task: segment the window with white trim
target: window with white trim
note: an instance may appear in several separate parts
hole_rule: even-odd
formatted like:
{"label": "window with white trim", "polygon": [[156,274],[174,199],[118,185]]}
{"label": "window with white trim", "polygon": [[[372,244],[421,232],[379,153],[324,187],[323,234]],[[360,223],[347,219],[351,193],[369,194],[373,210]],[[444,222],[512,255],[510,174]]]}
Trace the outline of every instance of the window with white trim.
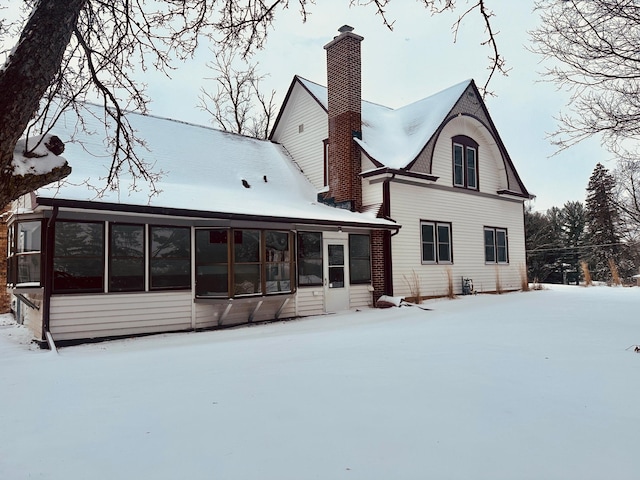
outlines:
{"label": "window with white trim", "polygon": [[507,230],[502,228],[488,227],[484,227],[484,234],[485,256],[485,263],[508,263],[508,239]]}
{"label": "window with white trim", "polygon": [[453,180],[454,186],[478,190],[478,143],[469,137],[462,135],[452,137],[453,147]]}
{"label": "window with white trim", "polygon": [[451,224],[442,222],[421,221],[421,247],[422,263],[452,263],[452,247]]}

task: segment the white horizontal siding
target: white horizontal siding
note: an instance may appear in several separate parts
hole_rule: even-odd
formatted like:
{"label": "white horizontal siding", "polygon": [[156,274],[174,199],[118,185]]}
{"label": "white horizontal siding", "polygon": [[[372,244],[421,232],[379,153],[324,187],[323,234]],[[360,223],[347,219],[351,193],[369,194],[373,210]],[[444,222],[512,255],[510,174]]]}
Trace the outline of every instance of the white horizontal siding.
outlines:
{"label": "white horizontal siding", "polygon": [[[328,124],[327,115],[324,110],[299,83],[295,83],[276,130],[271,138],[284,146],[315,188],[319,190],[324,186],[324,141],[328,136]],[[299,125],[303,125],[303,132],[299,131]]]}
{"label": "white horizontal siding", "polygon": [[79,295],[55,295],[51,297],[50,312],[50,330],[55,340],[65,340],[129,335],[167,331],[185,330],[191,328],[191,311],[192,299],[190,291],[172,292],[145,292],[125,294]]}
{"label": "white horizontal siding", "polygon": [[294,304],[294,299],[290,297],[280,296],[274,296],[272,297],[258,297],[208,303],[204,302],[200,303],[196,303],[195,311],[196,319],[196,328],[200,329],[221,326],[237,325],[247,323],[251,320],[255,322],[276,320],[276,315],[281,308],[284,302],[289,298],[286,306],[280,313],[279,318],[289,318],[293,316],[293,308],[288,304]]}
{"label": "white horizontal siding", "polygon": [[323,287],[300,287],[297,292],[296,305],[296,316],[304,316],[319,315],[324,313],[324,296]]}
{"label": "white horizontal siding", "polygon": [[[471,278],[477,291],[492,291],[496,289],[496,274],[500,276],[501,287],[506,290],[520,288],[520,272],[525,264],[524,231],[522,203],[504,200],[498,197],[491,198],[455,191],[391,183],[391,216],[403,226],[398,234],[392,237],[393,278],[394,295],[412,296],[410,285],[413,281],[414,273],[418,276],[422,296],[446,295],[447,291],[447,270],[451,271],[455,293],[461,293],[461,277]],[[430,221],[449,222],[452,226],[453,263],[449,265],[421,265],[420,219]],[[508,229],[509,253],[509,265],[484,264],[484,225]]]}
{"label": "white horizontal siding", "polygon": [[362,202],[364,206],[374,205],[378,204],[382,204],[383,200],[383,182],[378,182],[371,184],[366,179],[362,181]]}
{"label": "white horizontal siding", "polygon": [[370,285],[350,285],[350,309],[356,309],[372,307],[373,305],[373,300],[372,293],[370,290]]}

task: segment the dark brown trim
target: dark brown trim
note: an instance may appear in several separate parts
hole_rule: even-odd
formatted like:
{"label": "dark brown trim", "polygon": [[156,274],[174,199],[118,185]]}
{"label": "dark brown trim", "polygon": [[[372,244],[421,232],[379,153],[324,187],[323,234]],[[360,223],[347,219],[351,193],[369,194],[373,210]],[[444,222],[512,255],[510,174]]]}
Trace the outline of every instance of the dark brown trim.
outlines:
{"label": "dark brown trim", "polygon": [[[393,296],[393,271],[392,248],[392,240],[393,234],[387,231],[383,233],[383,244],[384,292],[389,295]],[[383,202],[381,210],[384,218],[390,218],[391,212],[391,192],[390,179],[387,179],[383,184]]]}
{"label": "dark brown trim", "polygon": [[384,268],[384,285],[385,291],[388,295],[392,296],[394,295],[393,288],[393,272],[392,249],[392,233],[387,231],[383,233]]}
{"label": "dark brown trim", "polygon": [[361,138],[359,139],[354,137],[354,141],[360,146],[361,151],[376,167],[377,168],[383,168],[384,164],[379,161],[372,156],[368,153],[364,146]]}
{"label": "dark brown trim", "polygon": [[45,265],[45,271],[43,280],[43,287],[42,330],[43,341],[46,332],[50,330],[50,300],[53,288],[53,253],[55,242],[55,233],[54,226],[59,210],[55,205],[51,217],[45,223],[45,240],[41,252],[44,257],[42,260]]}
{"label": "dark brown trim", "polygon": [[368,178],[374,176],[387,174],[391,174],[395,176],[403,176],[422,179],[435,182],[440,178],[433,175],[421,173],[413,172],[407,170],[391,169],[393,168],[384,167],[375,170],[371,170],[360,174],[362,178]]}
{"label": "dark brown trim", "polygon": [[134,213],[163,216],[242,221],[272,223],[290,223],[304,225],[324,226],[387,230],[398,230],[401,225],[384,225],[372,222],[364,222],[329,220],[318,220],[305,218],[266,216],[259,216],[255,215],[182,209],[102,202],[38,197],[37,201],[39,205],[63,208],[117,212]]}
{"label": "dark brown trim", "polygon": [[531,199],[535,198],[535,196],[530,194],[523,194],[521,193],[508,190],[498,190],[500,191],[495,192],[500,195],[509,195],[518,197],[526,199]]}
{"label": "dark brown trim", "polygon": [[323,165],[324,185],[325,187],[329,186],[329,175],[328,158],[329,156],[328,151],[329,139],[327,138],[323,140]]}

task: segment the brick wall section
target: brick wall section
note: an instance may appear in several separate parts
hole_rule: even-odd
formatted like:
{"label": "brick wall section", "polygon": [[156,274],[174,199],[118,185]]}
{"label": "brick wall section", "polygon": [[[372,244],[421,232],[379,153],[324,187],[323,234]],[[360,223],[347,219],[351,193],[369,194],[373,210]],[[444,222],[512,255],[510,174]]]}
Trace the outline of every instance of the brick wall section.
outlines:
{"label": "brick wall section", "polygon": [[372,270],[373,298],[374,305],[378,298],[383,295],[389,295],[393,293],[386,291],[385,280],[386,276],[385,269],[385,235],[389,235],[383,231],[377,230],[372,232],[371,239],[371,257]]}
{"label": "brick wall section", "polygon": [[336,202],[352,201],[352,210],[359,211],[362,206],[362,187],[359,175],[361,171],[361,160],[359,148],[353,139],[354,132],[361,132],[361,52],[360,45],[363,38],[343,28],[341,33],[325,46],[327,53],[328,120],[329,137],[328,152],[329,186],[329,196],[335,198]]}
{"label": "brick wall section", "polygon": [[[7,267],[7,225],[5,217],[0,217],[0,314],[9,313],[10,311],[10,295],[6,292],[7,277],[6,279]],[[8,206],[0,210],[0,213],[4,213],[9,210],[10,206]]]}

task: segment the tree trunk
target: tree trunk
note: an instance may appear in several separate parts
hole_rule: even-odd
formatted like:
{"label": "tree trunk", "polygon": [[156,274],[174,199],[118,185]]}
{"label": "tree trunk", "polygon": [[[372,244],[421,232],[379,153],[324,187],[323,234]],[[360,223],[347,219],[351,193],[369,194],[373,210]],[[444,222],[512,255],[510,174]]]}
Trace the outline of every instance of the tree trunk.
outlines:
{"label": "tree trunk", "polygon": [[67,165],[56,169],[45,175],[12,176],[12,162],[15,145],[38,109],[40,101],[51,82],[59,72],[62,58],[78,20],[79,14],[88,0],[41,0],[36,4],[15,48],[0,71],[0,170],[0,205],[4,205],[25,193],[67,176],[71,170]]}

